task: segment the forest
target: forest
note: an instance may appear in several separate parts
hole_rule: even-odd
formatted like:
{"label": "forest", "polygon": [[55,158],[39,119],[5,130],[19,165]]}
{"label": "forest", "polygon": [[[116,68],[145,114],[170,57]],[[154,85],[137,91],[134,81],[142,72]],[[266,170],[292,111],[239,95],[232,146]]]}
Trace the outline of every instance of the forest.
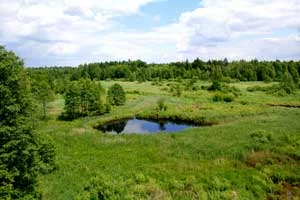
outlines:
{"label": "forest", "polygon": [[[156,64],[140,61],[125,61],[86,63],[75,66],[56,66],[34,67],[24,66],[23,60],[0,45],[0,199],[290,199],[300,199],[300,61],[272,61],[246,60],[230,61],[226,58],[222,60],[199,60]],[[163,129],[157,133],[112,133],[104,131],[98,127],[107,127],[108,123],[131,119],[139,119],[173,123],[178,122],[193,126],[186,129],[169,133]]]}
{"label": "forest", "polygon": [[109,80],[120,79],[128,81],[138,81],[140,82],[158,80],[187,79],[208,80],[215,80],[215,79],[226,82],[239,81],[262,81],[266,82],[275,81],[281,81],[286,73],[289,73],[297,84],[299,80],[300,66],[300,62],[292,61],[262,61],[254,60],[248,61],[242,60],[229,62],[226,58],[223,60],[210,60],[206,62],[198,58],[193,61],[178,62],[166,64],[148,64],[140,60],[134,61],[108,62],[82,64],[77,67],[51,67],[29,68],[29,72],[33,77],[42,75],[47,76],[51,85],[55,81],[59,87],[66,80],[75,81],[80,79],[103,80]]}

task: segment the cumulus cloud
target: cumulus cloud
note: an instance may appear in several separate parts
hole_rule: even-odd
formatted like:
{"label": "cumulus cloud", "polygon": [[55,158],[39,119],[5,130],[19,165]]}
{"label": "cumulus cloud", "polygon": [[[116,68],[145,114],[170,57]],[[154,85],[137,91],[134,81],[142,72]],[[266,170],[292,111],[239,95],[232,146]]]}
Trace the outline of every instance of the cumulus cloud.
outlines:
{"label": "cumulus cloud", "polygon": [[[6,45],[25,59],[27,65],[75,65],[85,62],[126,59],[141,59],[151,62],[165,62],[188,59],[192,60],[197,57],[204,59],[224,58],[235,59],[300,59],[299,33],[300,21],[299,15],[300,11],[300,5],[298,0],[216,0],[202,0],[200,7],[181,14],[175,22],[159,27],[153,27],[148,31],[136,29],[128,29],[125,24],[121,23],[120,18],[132,15],[142,17],[141,7],[160,0],[101,0],[54,0],[50,1],[42,0],[1,0],[0,9],[0,43]],[[152,20],[163,20],[158,13]]]}
{"label": "cumulus cloud", "polygon": [[[298,0],[289,0],[285,1],[277,0],[266,0],[262,1],[256,0],[247,0],[243,1],[237,0],[202,0],[202,7],[182,14],[177,25],[177,29],[185,30],[178,32],[181,36],[177,41],[177,49],[181,57],[190,57],[195,56],[202,57],[207,59],[227,57],[234,59],[258,58],[265,59],[299,59],[300,55],[298,37],[295,36],[300,23],[300,18],[297,16],[300,11],[300,5]],[[289,29],[283,36],[276,34],[276,31]],[[271,38],[277,41],[276,45],[269,40]]]}

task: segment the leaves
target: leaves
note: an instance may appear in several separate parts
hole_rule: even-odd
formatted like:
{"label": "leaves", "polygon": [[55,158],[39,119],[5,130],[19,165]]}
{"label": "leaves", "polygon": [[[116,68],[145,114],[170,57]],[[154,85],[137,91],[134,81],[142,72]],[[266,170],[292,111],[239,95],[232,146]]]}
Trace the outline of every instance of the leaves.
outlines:
{"label": "leaves", "polygon": [[103,90],[103,89],[101,85],[94,81],[92,81],[88,79],[82,79],[79,81],[72,81],[67,88],[65,95],[65,109],[64,118],[72,120],[77,118],[81,116],[88,116],[97,115],[105,113],[108,109],[106,109],[103,105],[101,101],[101,94]]}
{"label": "leaves", "polygon": [[23,66],[23,61],[14,54],[13,52],[7,51],[0,45],[0,70],[1,74],[0,81],[0,135],[1,139],[0,144],[0,199],[12,199],[37,198],[39,195],[37,191],[37,178],[39,174],[43,172],[43,165],[47,165],[50,172],[54,166],[54,154],[47,155],[39,151],[39,149],[43,148],[45,152],[54,152],[54,148],[49,144],[46,146],[41,146],[35,134],[33,134],[29,121],[30,113],[32,110],[32,104],[30,94],[28,77]]}
{"label": "leaves", "polygon": [[121,85],[116,83],[117,84],[112,85],[109,89],[107,93],[107,101],[112,105],[120,106],[125,104],[126,100],[125,92]]}

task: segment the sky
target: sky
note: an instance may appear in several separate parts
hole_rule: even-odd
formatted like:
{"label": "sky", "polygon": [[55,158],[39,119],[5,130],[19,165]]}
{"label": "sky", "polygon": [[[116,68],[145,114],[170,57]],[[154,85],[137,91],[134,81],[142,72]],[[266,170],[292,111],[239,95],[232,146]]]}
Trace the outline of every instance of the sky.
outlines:
{"label": "sky", "polygon": [[198,57],[203,60],[215,59],[244,60],[256,59],[261,60],[300,60],[300,0],[147,0],[12,0],[0,0],[0,44],[13,51],[20,57],[24,59],[26,66],[76,66],[83,63],[107,61],[142,59],[147,62],[162,63],[189,60],[191,61]]}

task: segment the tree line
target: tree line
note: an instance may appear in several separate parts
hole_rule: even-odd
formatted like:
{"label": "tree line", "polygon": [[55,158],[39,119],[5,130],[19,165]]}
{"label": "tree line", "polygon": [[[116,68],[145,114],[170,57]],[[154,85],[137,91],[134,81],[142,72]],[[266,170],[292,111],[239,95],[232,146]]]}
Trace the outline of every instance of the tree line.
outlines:
{"label": "tree line", "polygon": [[140,60],[135,61],[105,62],[82,64],[77,67],[57,67],[35,68],[29,68],[30,75],[34,77],[43,74],[47,76],[50,86],[58,92],[63,92],[66,81],[77,81],[81,79],[101,80],[120,79],[128,81],[151,81],[155,80],[186,79],[212,80],[229,81],[282,81],[287,72],[292,77],[294,82],[298,85],[299,83],[300,69],[300,61],[261,61],[255,60],[247,61],[243,60],[230,62],[226,59],[222,60],[215,60],[203,61],[198,58],[193,61],[176,62],[165,64],[148,64]]}

